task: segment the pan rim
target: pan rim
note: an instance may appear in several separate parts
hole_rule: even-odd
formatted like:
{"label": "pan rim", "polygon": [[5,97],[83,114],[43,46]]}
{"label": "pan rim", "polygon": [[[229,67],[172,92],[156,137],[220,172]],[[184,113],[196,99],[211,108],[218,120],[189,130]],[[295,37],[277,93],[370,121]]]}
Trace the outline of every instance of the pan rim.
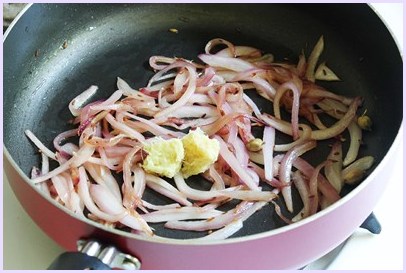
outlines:
{"label": "pan rim", "polygon": [[17,15],[6,30],[3,36],[3,44],[14,26],[27,11],[30,8],[34,5],[34,3],[30,3],[26,5]]}
{"label": "pan rim", "polygon": [[[341,206],[350,201],[372,182],[377,173],[381,171],[387,164],[402,140],[399,133],[403,128],[403,118],[396,136],[389,149],[380,162],[366,179],[362,181],[359,185],[345,196],[330,206],[307,218],[295,223],[271,230],[246,236],[213,241],[202,241],[194,239],[182,239],[147,237],[119,230],[114,228],[110,228],[86,218],[82,218],[76,215],[65,207],[55,201],[33,186],[28,177],[22,170],[14,160],[3,142],[3,154],[23,180],[33,189],[49,202],[56,207],[75,219],[107,232],[127,238],[139,240],[147,242],[177,245],[193,245],[197,246],[204,245],[220,245],[238,243],[262,239],[284,233],[308,224],[331,213]],[[12,29],[19,20],[34,4],[30,3],[20,12],[10,25],[4,34],[3,39],[4,43]],[[386,23],[375,9],[368,3],[366,3],[379,18],[388,30],[393,38],[393,34]],[[403,61],[403,56],[397,40],[393,39],[396,44]]]}

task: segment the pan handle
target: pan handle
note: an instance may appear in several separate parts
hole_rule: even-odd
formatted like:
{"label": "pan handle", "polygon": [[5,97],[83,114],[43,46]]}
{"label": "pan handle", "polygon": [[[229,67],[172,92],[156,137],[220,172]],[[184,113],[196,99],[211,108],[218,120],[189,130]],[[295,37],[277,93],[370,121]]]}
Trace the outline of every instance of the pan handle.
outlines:
{"label": "pan handle", "polygon": [[94,240],[80,240],[77,242],[78,248],[78,252],[66,252],[57,257],[54,261],[48,268],[48,270],[64,270],[68,269],[75,270],[81,270],[85,269],[96,270],[104,270],[119,269],[136,270],[140,269],[141,263],[139,259],[128,254],[123,253],[113,246],[105,246]]}
{"label": "pan handle", "polygon": [[380,234],[381,230],[381,226],[378,220],[375,216],[374,213],[371,213],[361,225],[360,227],[369,231],[373,234]]}

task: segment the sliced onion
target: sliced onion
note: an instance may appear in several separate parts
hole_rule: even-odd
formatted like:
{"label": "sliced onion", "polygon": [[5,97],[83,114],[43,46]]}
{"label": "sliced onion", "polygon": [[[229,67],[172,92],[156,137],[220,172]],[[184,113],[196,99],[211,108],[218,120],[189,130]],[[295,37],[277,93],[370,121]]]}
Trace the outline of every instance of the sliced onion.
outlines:
{"label": "sliced onion", "polygon": [[145,140],[145,138],[143,135],[122,123],[118,122],[111,114],[107,114],[105,118],[114,128],[119,130],[126,134],[131,138],[135,139],[141,142]]}
{"label": "sliced onion", "polygon": [[217,136],[213,136],[215,137],[213,138],[218,140],[220,145],[220,154],[221,156],[238,175],[245,185],[247,185],[250,189],[257,190],[258,190],[258,187],[251,177],[242,167],[236,158],[229,150],[226,143],[225,143],[223,139]]}
{"label": "sliced onion", "polygon": [[346,166],[353,162],[357,157],[358,155],[359,149],[361,145],[362,139],[362,131],[361,129],[355,121],[355,119],[349,124],[348,129],[350,136],[350,145],[346,155],[343,161],[343,165]]}
{"label": "sliced onion", "polygon": [[326,165],[327,161],[324,161],[324,162],[318,165],[314,170],[309,180],[309,199],[310,199],[309,203],[310,208],[309,209],[309,214],[312,215],[316,213],[318,208],[319,203],[318,186],[319,185],[318,180],[319,174],[321,169]]}
{"label": "sliced onion", "polygon": [[[135,183],[141,183],[145,184],[145,177],[141,177],[143,175],[139,175],[140,177],[136,177],[135,174],[133,180],[131,176],[132,172],[133,160],[137,152],[140,151],[141,147],[134,147],[125,157],[123,163],[123,183],[122,187],[123,197],[123,206],[128,209],[133,209],[137,207],[141,204],[140,196],[135,188]],[[135,181],[135,178],[139,178],[143,180]],[[140,190],[146,186],[140,185]],[[134,183],[134,188],[133,185],[133,181]]]}
{"label": "sliced onion", "polygon": [[232,209],[223,214],[206,220],[194,221],[170,221],[165,224],[165,227],[173,229],[189,230],[202,231],[209,230],[213,230],[221,228],[227,225],[233,221],[239,220],[243,221],[267,203],[265,202],[260,202],[256,203],[250,202],[242,202],[234,208],[236,209]]}
{"label": "sliced onion", "polygon": [[261,112],[257,105],[255,104],[249,96],[244,93],[243,96],[244,101],[249,105],[255,114],[258,118],[261,116]]}
{"label": "sliced onion", "polygon": [[111,193],[115,196],[117,200],[121,202],[122,200],[120,189],[116,180],[112,175],[109,169],[103,166],[99,165],[91,164],[89,161],[82,165],[84,166],[86,170],[90,175],[93,180],[98,184],[103,186],[110,190]]}
{"label": "sliced onion", "polygon": [[315,78],[314,72],[319,58],[324,48],[324,41],[323,36],[321,36],[314,47],[309,57],[306,71],[305,75],[308,80],[314,82]]}
{"label": "sliced onion", "polygon": [[201,129],[209,136],[211,136],[215,134],[234,120],[239,117],[244,115],[240,113],[231,113],[233,114],[229,114],[225,115],[218,119],[213,123],[202,127]]}
{"label": "sliced onion", "polygon": [[318,140],[322,140],[334,137],[338,135],[344,131],[347,128],[354,118],[357,110],[359,106],[362,102],[362,100],[360,97],[356,97],[351,104],[348,111],[343,117],[343,118],[330,127],[326,129],[320,130],[313,130],[311,136],[312,139]]}
{"label": "sliced onion", "polygon": [[170,209],[177,208],[181,207],[181,205],[177,203],[173,203],[164,205],[158,205],[152,204],[144,200],[142,200],[142,206],[149,209],[154,210],[159,210]]}
{"label": "sliced onion", "polygon": [[235,190],[231,191],[227,189],[228,190],[224,190],[220,191],[222,195],[235,199],[243,200],[248,201],[264,201],[268,202],[278,197],[271,191],[265,191],[245,190]]}
{"label": "sliced onion", "polygon": [[333,145],[329,155],[328,156],[328,160],[324,169],[326,177],[333,187],[335,188],[338,193],[340,193],[343,185],[343,180],[341,175],[343,163],[342,149],[342,145],[341,142],[336,141]]}
{"label": "sliced onion", "polygon": [[[149,60],[149,64],[152,68],[157,70],[161,70],[168,66],[168,65],[174,63],[176,60],[174,58],[170,58],[163,56],[151,56]],[[165,63],[164,65],[160,65],[157,63]]]}
{"label": "sliced onion", "polygon": [[180,192],[181,192],[188,198],[195,200],[208,200],[222,195],[217,191],[203,191],[194,189],[188,186],[185,181],[182,175],[180,173],[176,175],[175,174],[174,178],[176,185]]}
{"label": "sliced onion", "polygon": [[307,125],[303,124],[299,124],[299,128],[302,128],[302,132],[304,133],[300,134],[300,135],[298,139],[290,143],[286,144],[276,144],[274,147],[274,151],[278,152],[282,152],[287,151],[291,149],[296,146],[300,145],[310,140],[311,136],[312,129]]}
{"label": "sliced onion", "polygon": [[165,128],[153,122],[155,120],[148,120],[138,116],[130,114],[131,113],[125,112],[123,114],[144,124],[145,128],[152,133],[157,136],[162,136],[177,137],[181,137],[185,134],[184,133],[172,131]]}
{"label": "sliced onion", "polygon": [[275,87],[266,80],[261,78],[255,77],[254,76],[251,80],[254,86],[260,94],[261,95],[267,99],[270,100],[276,95],[276,92]]}
{"label": "sliced onion", "polygon": [[146,175],[146,185],[161,194],[185,206],[192,206],[191,202],[187,200],[186,196],[180,192],[174,187],[162,178],[153,175],[147,174]]}
{"label": "sliced onion", "polygon": [[69,109],[70,111],[73,116],[79,116],[81,111],[80,110],[80,109],[84,104],[86,102],[97,92],[98,88],[98,87],[93,85],[88,88],[88,89],[84,91],[72,100],[69,104]]}
{"label": "sliced onion", "polygon": [[78,185],[78,193],[81,198],[83,201],[87,209],[94,215],[100,219],[101,219],[108,222],[112,222],[112,223],[120,221],[127,213],[128,212],[124,211],[120,214],[116,215],[112,215],[101,211],[95,204],[93,200],[90,195],[88,178],[85,170],[84,167],[79,167],[79,171],[80,179]]}
{"label": "sliced onion", "polygon": [[295,171],[292,176],[292,179],[298,191],[300,196],[303,203],[303,208],[295,218],[296,219],[292,221],[297,221],[305,218],[310,215],[309,214],[310,210],[309,191],[308,185],[307,183],[301,174],[300,171]]}
{"label": "sliced onion", "polygon": [[294,140],[295,140],[299,137],[298,130],[299,105],[299,100],[301,92],[301,83],[297,78],[297,80],[286,82],[278,87],[278,88],[275,95],[273,104],[274,108],[274,113],[276,118],[281,119],[279,102],[286,91],[290,90],[293,92],[292,115],[291,113],[292,135]]}
{"label": "sliced onion", "polygon": [[195,70],[194,67],[188,65],[184,67],[188,70],[189,74],[189,83],[187,88],[183,95],[178,99],[175,103],[159,112],[155,115],[155,119],[166,115],[184,105],[188,102],[189,99],[195,91],[196,85],[197,75]]}
{"label": "sliced onion", "polygon": [[[327,180],[323,175],[319,174],[318,177],[318,187],[320,191],[327,199],[330,203],[334,203],[340,199],[339,195],[335,189]],[[314,167],[312,167],[309,163],[302,159],[303,158],[298,157],[295,161],[293,165],[305,175],[309,178],[310,178],[314,171]]]}
{"label": "sliced onion", "polygon": [[221,56],[236,57],[235,53],[235,49],[234,45],[230,42],[224,39],[220,38],[215,38],[206,43],[205,50],[206,54],[211,54],[210,52],[215,46],[220,45],[226,45],[227,47],[227,48],[224,52],[218,53],[217,54]]}
{"label": "sliced onion", "polygon": [[293,203],[291,193],[290,181],[291,179],[291,171],[294,161],[300,156],[306,152],[316,147],[316,141],[310,141],[293,148],[286,153],[282,160],[281,165],[279,169],[279,178],[282,183],[286,185],[281,191],[285,201],[287,208],[289,212],[293,212]]}
{"label": "sliced onion", "polygon": [[56,160],[56,155],[45,146],[34,134],[34,133],[29,130],[25,130],[25,133],[28,138],[34,143],[41,152],[46,154],[48,157],[54,159],[52,160]]}
{"label": "sliced onion", "polygon": [[[107,213],[115,215],[120,215],[126,212],[124,208],[106,188],[100,185],[90,184],[90,193],[97,206],[103,211]],[[149,235],[153,234],[152,230],[142,217],[134,210],[130,213],[121,218],[119,222],[136,230],[141,231]]]}
{"label": "sliced onion", "polygon": [[338,119],[342,118],[342,117],[348,110],[348,106],[343,103],[339,101],[327,98],[326,98],[316,104],[325,112],[325,113],[334,117]]}
{"label": "sliced onion", "polygon": [[327,67],[325,62],[324,62],[320,64],[316,70],[315,74],[315,78],[316,80],[333,81],[338,81],[341,79],[328,67]]}
{"label": "sliced onion", "polygon": [[345,183],[350,184],[355,184],[355,183],[360,181],[364,176],[365,172],[373,165],[374,161],[374,157],[370,156],[366,156],[357,160],[342,170],[342,177]]}
{"label": "sliced onion", "polygon": [[217,67],[224,68],[234,71],[239,72],[254,68],[255,68],[255,66],[244,60],[235,58],[225,57],[213,55],[205,54],[202,54],[198,55],[199,58],[200,59],[207,64],[213,67]]}
{"label": "sliced onion", "polygon": [[203,219],[208,219],[223,214],[223,212],[218,210],[212,209],[207,209],[199,207],[182,207],[180,208],[168,209],[156,211],[141,215],[144,220],[151,223],[164,222],[178,220]]}
{"label": "sliced onion", "polygon": [[229,237],[238,231],[243,227],[243,224],[241,220],[236,220],[227,225],[221,229],[218,230],[213,232],[206,236],[195,239],[195,240],[202,241],[208,241],[221,240],[225,239]]}
{"label": "sliced onion", "polygon": [[170,71],[177,68],[183,67],[186,65],[188,65],[188,63],[181,61],[178,60],[178,61],[172,63],[161,70],[157,73],[148,81],[147,88],[150,88],[152,85],[154,83],[172,78],[176,77],[176,73],[167,73]]}
{"label": "sliced onion", "polygon": [[168,117],[185,118],[196,118],[204,116],[205,117],[219,117],[220,115],[216,108],[212,106],[187,105],[184,106],[174,111],[168,115]]}

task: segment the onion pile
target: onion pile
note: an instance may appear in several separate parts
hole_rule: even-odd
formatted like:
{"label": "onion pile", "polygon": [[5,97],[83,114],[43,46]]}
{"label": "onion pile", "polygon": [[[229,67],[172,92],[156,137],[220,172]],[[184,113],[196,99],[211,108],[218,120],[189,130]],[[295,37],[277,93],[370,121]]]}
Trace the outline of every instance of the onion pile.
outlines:
{"label": "onion pile", "polygon": [[[29,129],[25,134],[39,149],[42,160],[40,168],[32,167],[31,182],[49,196],[76,214],[116,228],[128,227],[132,232],[145,236],[158,236],[149,224],[164,222],[164,228],[193,231],[207,231],[207,235],[195,240],[222,240],[242,229],[244,221],[267,204],[275,207],[275,211],[285,223],[295,222],[314,214],[338,200],[344,183],[358,183],[373,163],[373,157],[357,158],[362,140],[362,133],[357,112],[363,102],[361,97],[350,98],[332,92],[315,83],[320,80],[340,80],[324,63],[317,66],[324,47],[322,36],[307,59],[302,52],[297,64],[275,62],[272,54],[265,54],[253,47],[235,45],[219,37],[208,42],[203,53],[198,56],[200,62],[154,55],[148,60],[155,73],[145,87],[136,90],[119,77],[117,81],[117,90],[107,99],[87,103],[98,90],[93,84],[69,103],[75,129],[60,133],[54,140],[54,152],[44,146]],[[164,139],[179,138],[185,135],[184,130],[199,128],[209,137],[220,142],[220,151],[217,161],[201,174],[211,185],[210,190],[199,190],[191,187],[179,173],[171,180],[146,172],[141,166],[147,152],[143,148],[150,138],[158,136]],[[304,159],[303,155],[318,147],[318,143],[325,140],[333,141],[329,155],[314,167]],[[147,188],[173,201],[164,205],[150,203],[143,197]],[[263,112],[250,96],[254,91],[270,103],[272,112]],[[346,129],[350,133],[349,148],[343,152],[343,133]],[[218,208],[234,199],[240,200],[234,208],[224,211]],[[292,190],[299,192],[301,203],[293,203]],[[291,136],[289,143],[278,143],[280,135]],[[282,197],[288,214],[274,201]],[[336,121],[327,126],[322,116],[330,116]],[[55,161],[60,165],[50,171],[49,160]],[[254,128],[261,131],[263,135],[253,134]],[[301,211],[292,217],[286,215],[295,211]],[[78,143],[72,140],[79,136]],[[282,115],[290,117],[283,120]]]}

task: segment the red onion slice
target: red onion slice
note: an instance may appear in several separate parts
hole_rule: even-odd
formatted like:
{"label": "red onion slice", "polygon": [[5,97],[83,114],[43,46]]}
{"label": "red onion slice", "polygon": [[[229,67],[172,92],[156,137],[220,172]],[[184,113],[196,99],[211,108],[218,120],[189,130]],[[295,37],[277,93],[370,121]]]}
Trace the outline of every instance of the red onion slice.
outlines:
{"label": "red onion slice", "polygon": [[[120,215],[125,213],[125,209],[120,202],[116,200],[114,196],[104,187],[100,185],[90,184],[90,193],[97,206],[103,211],[109,214],[116,215]],[[140,215],[134,210],[132,210],[131,213],[125,214],[123,218],[119,219],[121,223],[132,228],[133,229],[144,232],[145,234],[152,235],[153,233],[150,227]]]}
{"label": "red onion slice", "polygon": [[221,137],[215,136],[213,137],[218,140],[220,145],[220,154],[221,156],[237,174],[246,186],[247,185],[250,189],[255,190],[259,190],[257,185],[253,180],[251,176],[244,170],[236,158],[230,151],[227,146],[227,145]]}
{"label": "red onion slice", "polygon": [[184,105],[188,102],[189,99],[195,91],[196,87],[197,74],[195,68],[191,66],[187,65],[184,67],[188,70],[189,74],[188,86],[184,93],[175,103],[168,107],[157,113],[154,117],[157,118],[165,116],[176,109]]}
{"label": "red onion slice", "polygon": [[273,104],[274,108],[274,113],[276,118],[281,119],[280,110],[280,101],[285,92],[289,90],[293,91],[293,98],[291,115],[292,133],[293,139],[296,140],[299,136],[298,132],[299,104],[300,95],[302,91],[301,83],[299,79],[295,79],[292,81],[286,82],[278,87],[275,95]]}
{"label": "red onion slice", "polygon": [[25,133],[28,138],[37,146],[40,151],[48,156],[48,157],[54,159],[52,160],[56,160],[56,155],[45,146],[34,134],[34,133],[29,130],[25,130]]}
{"label": "red onion slice", "polygon": [[321,36],[314,47],[309,57],[309,58],[305,75],[308,80],[314,82],[315,80],[315,75],[314,75],[317,62],[324,48],[324,41],[323,36]]}
{"label": "red onion slice", "polygon": [[205,54],[202,54],[198,55],[199,58],[200,59],[207,64],[213,67],[217,67],[224,68],[234,71],[239,72],[254,68],[255,68],[255,66],[244,60],[235,58],[225,57],[213,55]]}
{"label": "red onion slice", "polygon": [[81,112],[81,110],[80,108],[97,92],[98,88],[98,87],[93,85],[88,88],[88,89],[84,91],[73,99],[69,104],[69,109],[70,111],[73,116],[79,116]]}
{"label": "red onion slice", "polygon": [[348,129],[350,136],[350,145],[348,149],[347,153],[343,161],[343,165],[346,166],[352,163],[357,158],[358,154],[362,141],[362,131],[361,129],[355,121],[355,117],[354,120],[349,124]]}
{"label": "red onion slice", "polygon": [[292,219],[294,222],[305,218],[310,215],[309,214],[310,209],[309,190],[308,185],[307,183],[301,174],[300,171],[295,171],[292,176],[292,179],[298,191],[300,196],[303,203],[303,208],[298,215],[294,217],[295,220]]}
{"label": "red onion slice", "polygon": [[173,208],[162,210],[152,212],[141,215],[144,220],[151,223],[164,222],[178,220],[203,219],[208,219],[223,214],[223,212],[218,210],[212,209],[207,209],[199,207],[182,207],[180,208]]}
{"label": "red onion slice", "polygon": [[225,239],[229,237],[238,231],[243,227],[243,222],[240,220],[236,220],[227,225],[221,229],[218,230],[213,232],[206,236],[195,239],[195,240],[200,241],[210,241],[221,240]]}
{"label": "red onion slice", "polygon": [[374,158],[371,156],[365,156],[363,157],[358,159],[344,169],[342,171],[342,178],[346,184],[353,184],[360,181],[360,180],[364,175],[367,170],[372,166],[374,162]]}
{"label": "red onion slice", "polygon": [[340,193],[343,185],[343,180],[341,175],[343,163],[342,150],[342,146],[341,142],[336,141],[332,146],[330,153],[327,158],[327,160],[328,160],[324,169],[325,175],[327,179],[336,190],[339,194]]}
{"label": "red onion slice", "polygon": [[321,169],[326,165],[327,161],[324,161],[315,168],[309,180],[309,214],[312,215],[316,213],[318,209],[319,202],[318,187],[319,183],[318,180],[319,174]]}

